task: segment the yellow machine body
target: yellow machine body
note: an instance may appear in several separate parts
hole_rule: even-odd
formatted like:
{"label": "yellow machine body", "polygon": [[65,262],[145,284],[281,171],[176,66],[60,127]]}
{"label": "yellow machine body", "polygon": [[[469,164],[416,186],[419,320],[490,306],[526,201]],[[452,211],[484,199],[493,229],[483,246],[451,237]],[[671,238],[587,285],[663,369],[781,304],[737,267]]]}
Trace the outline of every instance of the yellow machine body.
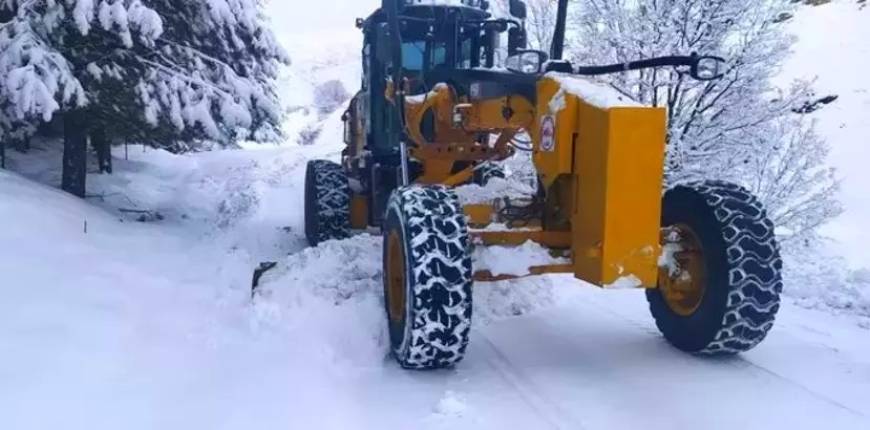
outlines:
{"label": "yellow machine body", "polygon": [[[474,164],[458,171],[454,167],[457,162],[475,162],[503,159],[513,154],[509,144],[517,134],[528,130],[533,142],[533,160],[542,184],[548,192],[547,210],[555,214],[540,221],[537,229],[476,233],[477,242],[485,245],[518,244],[531,240],[559,252],[569,251],[573,264],[535,267],[530,273],[572,272],[577,278],[602,287],[656,287],[659,269],[662,191],[666,129],[665,109],[617,104],[604,106],[594,93],[588,101],[582,94],[564,87],[566,80],[575,78],[548,76],[538,82],[536,106],[519,95],[476,101],[456,98],[446,85],[439,86],[425,96],[407,102],[406,109],[409,136],[414,144],[409,153],[424,166],[419,182],[458,185],[470,179]],[[465,208],[471,225],[482,226],[493,220],[494,211],[486,206],[476,205]],[[433,112],[435,120],[435,141],[427,141],[420,130],[426,112]],[[487,144],[478,140],[482,132],[493,137],[494,143]],[[513,116],[505,117],[503,112],[514,112]],[[492,279],[484,273],[479,279]]]}
{"label": "yellow machine body", "polygon": [[559,80],[547,77],[538,84],[538,118],[531,132],[535,146],[534,161],[545,187],[557,186],[560,176],[572,191],[561,202],[569,208],[571,244],[574,276],[599,286],[656,287],[660,249],[660,222],[666,129],[665,109],[644,107],[601,107],[565,90]]}

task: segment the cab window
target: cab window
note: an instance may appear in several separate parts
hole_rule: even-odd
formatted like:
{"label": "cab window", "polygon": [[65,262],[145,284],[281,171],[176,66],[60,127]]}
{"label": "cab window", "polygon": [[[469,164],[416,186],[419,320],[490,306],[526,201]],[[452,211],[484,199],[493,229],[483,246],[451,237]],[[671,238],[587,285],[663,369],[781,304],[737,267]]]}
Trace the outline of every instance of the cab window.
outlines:
{"label": "cab window", "polygon": [[[408,41],[403,43],[402,47],[403,59],[403,68],[410,71],[422,71],[425,64],[426,52],[426,41]],[[447,48],[445,44],[439,44],[434,46],[430,53],[430,67],[435,67],[445,65],[447,61]]]}

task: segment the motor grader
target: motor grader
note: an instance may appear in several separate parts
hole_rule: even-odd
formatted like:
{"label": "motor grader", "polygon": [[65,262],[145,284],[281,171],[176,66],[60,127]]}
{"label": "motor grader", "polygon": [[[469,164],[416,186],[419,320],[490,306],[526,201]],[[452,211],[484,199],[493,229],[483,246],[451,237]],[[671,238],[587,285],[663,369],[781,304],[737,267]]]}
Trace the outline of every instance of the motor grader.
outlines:
{"label": "motor grader", "polygon": [[[383,236],[384,299],[393,355],[404,368],[431,369],[455,365],[465,355],[471,324],[473,283],[563,272],[600,288],[633,288],[645,290],[653,318],[666,339],[680,350],[705,355],[734,354],[749,350],[763,340],[773,324],[781,290],[781,263],[773,226],[760,202],[743,187],[718,181],[679,184],[664,191],[664,173],[667,130],[665,109],[641,106],[584,76],[618,73],[654,67],[673,67],[697,80],[718,80],[722,58],[692,54],[643,59],[625,64],[597,66],[574,65],[562,59],[568,0],[559,0],[551,52],[526,50],[525,3],[511,0],[509,17],[492,18],[485,0],[384,0],[381,8],[356,24],[364,33],[362,86],[344,116],[346,145],[340,164],[322,160],[310,161],[306,172],[305,230],[310,244],[348,237],[353,230],[379,229]],[[483,181],[480,176],[520,150],[529,151],[537,174],[537,191],[525,198],[462,205],[453,188]],[[500,274],[479,266],[472,256],[478,249],[517,247],[530,243],[544,249],[553,262]]]}

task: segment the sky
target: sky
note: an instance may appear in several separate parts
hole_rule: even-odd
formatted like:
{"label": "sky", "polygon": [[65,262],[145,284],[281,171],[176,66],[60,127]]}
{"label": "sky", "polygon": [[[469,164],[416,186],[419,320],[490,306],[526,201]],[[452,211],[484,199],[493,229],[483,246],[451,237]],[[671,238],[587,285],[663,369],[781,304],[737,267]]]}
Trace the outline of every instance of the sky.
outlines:
{"label": "sky", "polygon": [[381,0],[269,0],[268,10],[278,37],[286,45],[297,45],[303,43],[313,48],[322,43],[330,43],[344,42],[355,37],[359,38],[360,32],[354,26],[355,18],[365,18],[381,5]]}

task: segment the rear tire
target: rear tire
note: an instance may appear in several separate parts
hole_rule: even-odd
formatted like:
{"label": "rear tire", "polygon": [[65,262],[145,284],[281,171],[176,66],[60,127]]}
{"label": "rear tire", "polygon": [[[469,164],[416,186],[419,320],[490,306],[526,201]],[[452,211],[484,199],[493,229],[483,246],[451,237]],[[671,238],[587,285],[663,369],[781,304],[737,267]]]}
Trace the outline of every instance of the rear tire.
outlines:
{"label": "rear tire", "polygon": [[312,247],[327,240],[348,238],[350,234],[350,190],[347,177],[341,166],[330,161],[320,160],[313,160],[308,163],[306,173],[305,196],[305,231],[307,240]]}
{"label": "rear tire", "polygon": [[691,229],[703,250],[704,280],[703,295],[695,308],[688,313],[681,312],[668,302],[660,281],[659,289],[647,290],[647,296],[652,314],[659,329],[670,343],[683,351],[708,355],[732,355],[750,350],[762,341],[773,326],[776,314],[779,309],[782,289],[782,264],[773,226],[760,202],[746,190],[736,185],[717,181],[679,185],[665,194],[663,209],[663,226],[686,226]]}
{"label": "rear tire", "polygon": [[384,225],[384,279],[385,299],[392,351],[399,364],[404,368],[426,370],[453,366],[463,359],[469,339],[472,311],[472,272],[468,233],[464,214],[456,194],[442,186],[413,186],[396,190],[390,198]]}

